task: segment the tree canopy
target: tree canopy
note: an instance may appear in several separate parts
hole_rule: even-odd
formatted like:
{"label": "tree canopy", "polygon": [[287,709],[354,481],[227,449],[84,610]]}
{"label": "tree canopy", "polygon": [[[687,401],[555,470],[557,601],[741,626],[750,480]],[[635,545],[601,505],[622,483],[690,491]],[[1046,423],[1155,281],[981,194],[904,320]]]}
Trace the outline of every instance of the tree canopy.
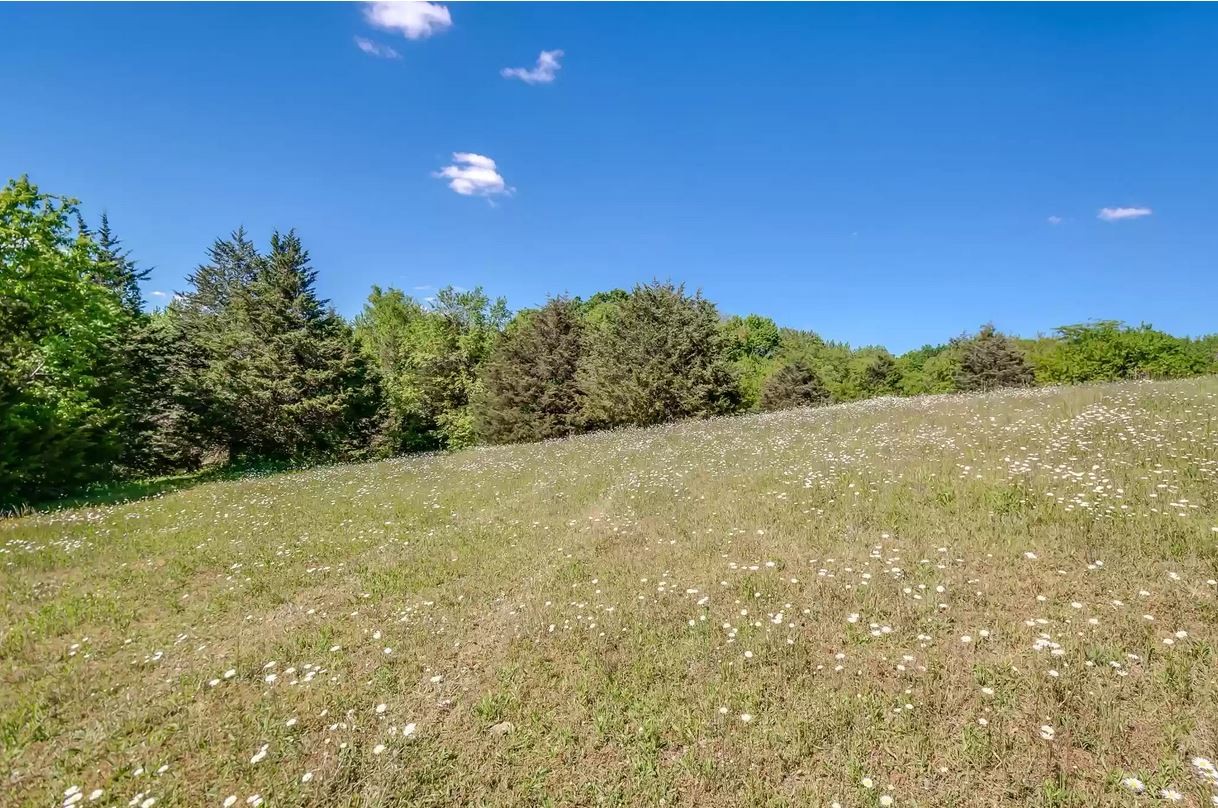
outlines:
{"label": "tree canopy", "polygon": [[1014,339],[988,324],[971,334],[895,356],[881,346],[854,347],[753,314],[721,317],[714,303],[676,283],[661,281],[595,293],[586,299],[559,297],[512,315],[504,299],[451,285],[420,301],[395,288],[373,287],[362,311],[349,324],[317,292],[318,273],[297,231],[274,231],[263,252],[242,227],[213,242],[168,307],[149,312],[140,287],[148,276],[104,214],[91,230],[73,199],[46,194],[22,177],[0,190],[0,506],[56,497],[97,481],[192,470],[212,463],[314,462],[569,436],[597,428],[658,424],[676,419],[824,404],[878,396],[980,391],[1016,386],[1190,376],[1218,372],[1218,333],[1193,339],[1109,320],[1067,325],[1035,339]]}

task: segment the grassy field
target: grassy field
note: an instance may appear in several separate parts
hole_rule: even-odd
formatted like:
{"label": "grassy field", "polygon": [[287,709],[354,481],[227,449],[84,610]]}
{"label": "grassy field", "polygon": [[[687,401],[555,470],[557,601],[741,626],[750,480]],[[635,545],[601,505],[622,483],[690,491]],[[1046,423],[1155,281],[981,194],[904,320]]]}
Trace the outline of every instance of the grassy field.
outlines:
{"label": "grassy field", "polygon": [[1199,380],[893,400],[585,436],[579,439],[199,484],[127,504],[61,510],[0,521],[2,805],[520,805],[710,806],[1211,805],[1218,783],[1218,543],[1218,379]]}

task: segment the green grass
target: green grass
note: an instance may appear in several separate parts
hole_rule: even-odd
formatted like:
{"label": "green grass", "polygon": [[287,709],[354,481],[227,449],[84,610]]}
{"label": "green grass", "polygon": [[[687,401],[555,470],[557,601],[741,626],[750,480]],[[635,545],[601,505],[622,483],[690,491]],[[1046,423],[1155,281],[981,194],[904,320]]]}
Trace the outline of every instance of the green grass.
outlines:
{"label": "green grass", "polygon": [[[0,745],[0,805],[59,805],[73,785],[100,804],[213,805],[260,796],[264,805],[774,806],[975,805],[1084,806],[1159,803],[1159,788],[1178,788],[1188,805],[1209,804],[1214,784],[1194,762],[1218,749],[1218,383],[1215,379],[895,400],[583,436],[572,440],[155,488],[146,500],[51,510],[0,521]],[[1142,797],[1121,785],[1126,776],[1145,781]]]}

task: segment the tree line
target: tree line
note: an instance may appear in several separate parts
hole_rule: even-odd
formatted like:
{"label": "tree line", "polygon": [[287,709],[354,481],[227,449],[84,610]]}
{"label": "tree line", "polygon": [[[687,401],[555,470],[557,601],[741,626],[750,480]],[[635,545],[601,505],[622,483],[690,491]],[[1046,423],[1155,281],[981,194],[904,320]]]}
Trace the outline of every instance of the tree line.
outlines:
{"label": "tree line", "polygon": [[139,286],[148,274],[132,259],[103,214],[95,229],[86,224],[74,200],[43,193],[24,177],[0,190],[0,506],[60,497],[91,483],[196,470],[206,465],[349,460],[480,444],[546,440],[605,428],[893,396],[1122,379],[1175,378],[1218,372],[1218,334],[1195,340],[1109,320],[1061,327],[1050,335],[1025,340],[1002,334],[990,326],[897,356],[878,346],[855,348],[754,315],[723,317],[712,302],[680,285],[658,281],[581,298],[561,296],[513,314],[504,299],[450,286],[424,302],[395,289],[374,287],[362,312],[349,323],[316,294],[316,272],[298,233],[274,231],[262,250],[242,228],[214,242],[184,289],[163,309],[148,311]]}

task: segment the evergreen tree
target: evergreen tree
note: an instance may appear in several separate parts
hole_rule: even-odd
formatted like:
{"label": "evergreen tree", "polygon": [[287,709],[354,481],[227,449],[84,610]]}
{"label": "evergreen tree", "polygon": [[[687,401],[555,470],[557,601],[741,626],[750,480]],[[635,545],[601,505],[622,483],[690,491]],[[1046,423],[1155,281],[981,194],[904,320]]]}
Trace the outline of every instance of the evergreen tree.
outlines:
{"label": "evergreen tree", "polygon": [[992,324],[985,324],[972,338],[959,338],[953,341],[953,348],[958,360],[958,368],[956,374],[956,386],[963,391],[981,391],[1007,387],[1027,386],[1033,382],[1033,372],[1024,355],[1007,337],[996,331]]}
{"label": "evergreen tree", "polygon": [[209,261],[201,265],[187,278],[190,288],[175,299],[168,310],[181,355],[174,364],[175,397],[189,412],[188,420],[197,431],[196,439],[207,453],[219,450],[234,458],[242,454],[245,442],[251,437],[243,429],[234,409],[242,399],[238,392],[244,383],[241,374],[241,362],[250,358],[244,353],[252,342],[247,329],[249,319],[241,317],[237,304],[238,299],[248,294],[263,265],[263,259],[242,228],[238,228],[228,239],[217,239],[208,252]]}
{"label": "evergreen tree", "polygon": [[379,399],[374,377],[357,347],[350,327],[315,293],[316,274],[296,232],[272,234],[269,253],[252,281],[234,290],[228,303],[233,326],[224,331],[221,342],[228,350],[213,358],[213,377],[220,381],[232,428],[229,446],[233,459],[310,459],[357,454],[370,443]]}
{"label": "evergreen tree", "polygon": [[707,416],[734,411],[740,403],[740,393],[714,305],[697,294],[687,295],[682,286],[658,282],[636,287],[590,343],[579,373],[580,383],[586,394],[584,411],[589,423],[610,426],[628,424],[649,425],[689,416]]}
{"label": "evergreen tree", "polygon": [[127,476],[170,471],[174,461],[157,455],[161,442],[158,404],[165,398],[166,379],[158,370],[163,358],[157,356],[158,338],[150,332],[152,320],[145,311],[140,282],[148,278],[149,270],[139,267],[114,233],[107,215],[103,212],[96,236],[100,279],[121,301],[125,316],[120,333],[123,389],[121,400],[122,418],[116,429],[122,447],[118,461],[121,473]]}
{"label": "evergreen tree", "polygon": [[139,267],[112,231],[107,214],[103,212],[96,238],[100,257],[99,262],[106,284],[118,294],[129,316],[134,319],[139,319],[143,313],[144,301],[139,283],[149,278],[150,270]]}
{"label": "evergreen tree", "polygon": [[138,361],[131,363],[133,388],[138,392],[139,421],[134,446],[138,453],[127,462],[128,467],[143,474],[156,475],[195,470],[201,466],[208,448],[200,422],[199,408],[194,406],[182,381],[198,371],[199,357],[186,338],[172,303],[169,308],[149,315],[137,333],[134,353]]}
{"label": "evergreen tree", "polygon": [[217,239],[208,251],[208,262],[199,266],[187,278],[191,290],[183,296],[183,312],[191,316],[221,315],[235,296],[252,284],[262,267],[263,261],[253,242],[249,240],[243,227],[239,227],[228,239]]}
{"label": "evergreen tree", "polygon": [[809,365],[800,360],[793,360],[783,365],[766,380],[762,390],[760,405],[763,410],[772,411],[796,407],[818,406],[829,402],[830,396],[827,389],[821,379]]}
{"label": "evergreen tree", "polygon": [[562,297],[551,300],[539,310],[521,313],[508,329],[482,369],[482,392],[474,404],[479,437],[497,443],[541,440],[575,434],[581,429],[581,398],[576,376],[582,350],[583,328],[579,302]]}

